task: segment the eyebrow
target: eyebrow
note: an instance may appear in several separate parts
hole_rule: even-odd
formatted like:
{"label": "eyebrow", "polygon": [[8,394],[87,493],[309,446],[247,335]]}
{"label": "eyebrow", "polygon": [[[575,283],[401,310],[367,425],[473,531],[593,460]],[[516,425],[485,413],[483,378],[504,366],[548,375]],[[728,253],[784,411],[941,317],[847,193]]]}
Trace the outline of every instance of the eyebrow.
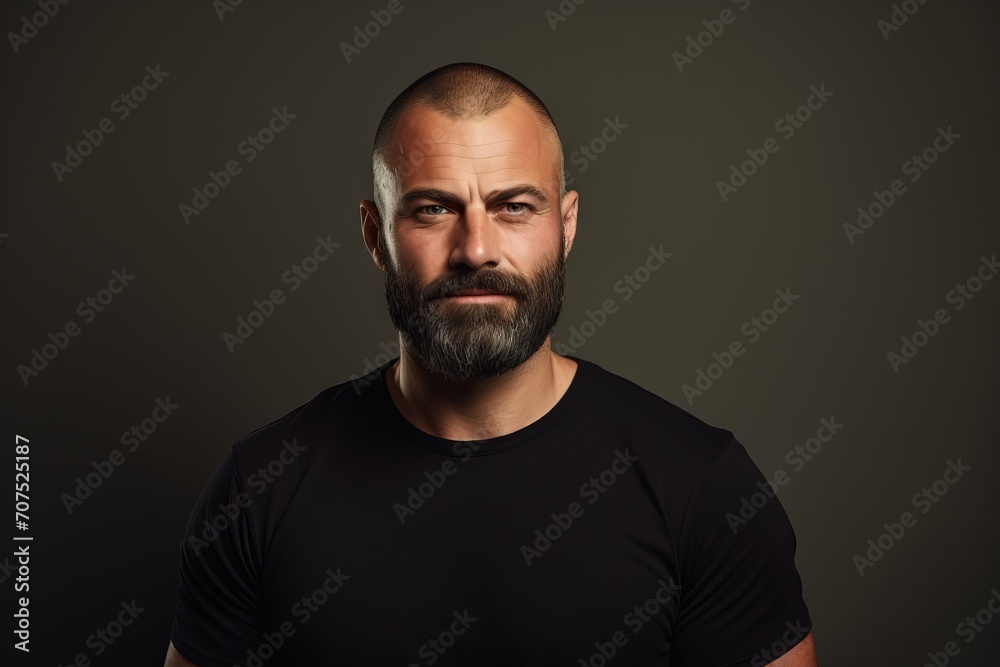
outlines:
{"label": "eyebrow", "polygon": [[[547,196],[537,187],[527,184],[520,184],[509,188],[491,193],[486,198],[486,205],[523,195],[534,198],[540,205],[548,205],[549,201]],[[446,203],[456,207],[464,206],[464,202],[452,193],[436,189],[418,189],[407,192],[401,199],[401,203],[406,204],[418,199],[427,199]]]}

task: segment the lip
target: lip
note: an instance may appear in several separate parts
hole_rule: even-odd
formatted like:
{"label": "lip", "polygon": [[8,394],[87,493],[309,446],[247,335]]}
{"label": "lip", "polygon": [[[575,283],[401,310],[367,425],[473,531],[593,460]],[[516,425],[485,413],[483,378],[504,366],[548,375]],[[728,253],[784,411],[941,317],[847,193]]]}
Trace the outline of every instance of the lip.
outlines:
{"label": "lip", "polygon": [[511,294],[491,292],[487,290],[469,289],[467,290],[459,290],[445,295],[440,298],[445,299],[472,302],[494,300],[513,297]]}
{"label": "lip", "polygon": [[479,289],[464,289],[451,292],[445,295],[446,297],[465,296],[506,296],[506,294],[498,293],[487,290]]}

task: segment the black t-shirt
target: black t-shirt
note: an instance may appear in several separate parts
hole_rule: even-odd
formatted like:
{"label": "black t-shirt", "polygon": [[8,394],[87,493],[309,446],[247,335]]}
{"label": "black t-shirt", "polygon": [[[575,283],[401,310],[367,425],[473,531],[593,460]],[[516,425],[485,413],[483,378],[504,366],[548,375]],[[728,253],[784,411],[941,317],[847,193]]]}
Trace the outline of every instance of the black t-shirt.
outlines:
{"label": "black t-shirt", "polygon": [[567,391],[546,415],[511,434],[477,441],[451,441],[425,433],[401,416],[388,391],[384,374],[394,359],[362,378],[331,387],[289,414],[237,440],[201,493],[181,543],[179,601],[170,638],[181,654],[201,667],[279,665],[510,666],[763,666],[798,642],[812,626],[794,563],[795,535],[781,503],[732,432],[709,425],[649,391],[586,360],[570,356],[579,366]]}

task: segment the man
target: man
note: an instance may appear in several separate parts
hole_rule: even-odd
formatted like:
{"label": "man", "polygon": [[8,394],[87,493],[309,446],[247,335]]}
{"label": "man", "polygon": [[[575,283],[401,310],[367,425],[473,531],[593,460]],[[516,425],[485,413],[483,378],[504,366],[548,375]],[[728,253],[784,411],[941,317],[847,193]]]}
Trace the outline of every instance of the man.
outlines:
{"label": "man", "polygon": [[577,228],[578,194],[565,191],[561,146],[554,123],[540,100],[514,78],[487,66],[461,63],[437,69],[413,83],[386,109],[372,151],[376,199],[361,202],[362,233],[374,261],[385,273],[389,314],[400,334],[400,354],[358,382],[339,383],[290,413],[240,439],[202,492],[181,546],[180,595],[166,665],[566,665],[817,665],[810,622],[794,563],[795,537],[785,513],[773,491],[751,519],[732,522],[744,499],[769,486],[731,431],[714,427],[592,362],[551,351],[551,331],[562,308],[565,265]]}

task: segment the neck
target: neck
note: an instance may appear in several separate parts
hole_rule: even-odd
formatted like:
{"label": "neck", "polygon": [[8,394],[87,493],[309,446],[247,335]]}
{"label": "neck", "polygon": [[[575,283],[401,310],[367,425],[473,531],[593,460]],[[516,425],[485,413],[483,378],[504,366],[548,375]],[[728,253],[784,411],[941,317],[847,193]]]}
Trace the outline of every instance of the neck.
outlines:
{"label": "neck", "polygon": [[560,399],[572,381],[576,368],[576,362],[556,354],[550,348],[550,335],[537,352],[519,366],[498,376],[455,381],[429,371],[422,365],[419,359],[400,337],[400,359],[388,369],[386,378],[393,401],[406,419],[425,432],[449,440],[480,440],[508,434],[527,426],[548,412]]}

